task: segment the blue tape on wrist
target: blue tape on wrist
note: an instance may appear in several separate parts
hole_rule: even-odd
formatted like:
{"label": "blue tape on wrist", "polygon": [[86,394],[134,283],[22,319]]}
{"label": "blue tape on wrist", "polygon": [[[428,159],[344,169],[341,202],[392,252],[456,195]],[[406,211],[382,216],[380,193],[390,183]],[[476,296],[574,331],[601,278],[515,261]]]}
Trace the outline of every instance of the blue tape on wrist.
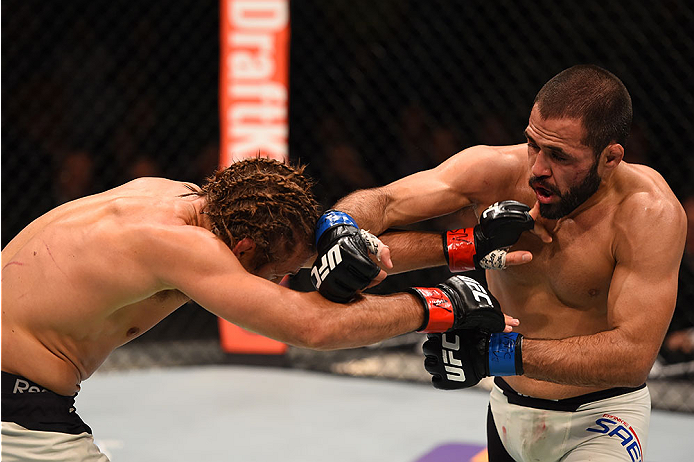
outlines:
{"label": "blue tape on wrist", "polygon": [[321,216],[316,225],[315,240],[315,244],[317,245],[320,238],[325,231],[337,225],[345,224],[346,225],[351,225],[358,229],[358,226],[354,220],[346,213],[337,211],[328,211]]}
{"label": "blue tape on wrist", "polygon": [[489,372],[491,376],[506,376],[517,375],[515,358],[516,352],[516,341],[519,333],[495,333],[490,336],[488,357],[489,363]]}

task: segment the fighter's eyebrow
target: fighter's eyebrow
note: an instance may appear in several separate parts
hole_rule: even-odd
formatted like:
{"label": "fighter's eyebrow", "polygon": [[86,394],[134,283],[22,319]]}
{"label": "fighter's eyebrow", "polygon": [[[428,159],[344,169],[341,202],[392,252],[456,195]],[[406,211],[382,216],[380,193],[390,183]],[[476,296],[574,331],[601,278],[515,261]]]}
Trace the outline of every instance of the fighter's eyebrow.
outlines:
{"label": "fighter's eyebrow", "polygon": [[534,139],[528,134],[528,130],[526,128],[523,133],[526,138],[528,141],[534,143],[532,144],[536,144]]}
{"label": "fighter's eyebrow", "polygon": [[552,146],[547,146],[547,150],[556,155],[559,155],[565,157],[572,157],[571,155],[561,148]]}
{"label": "fighter's eyebrow", "polygon": [[[549,151],[554,155],[556,155],[568,158],[572,158],[573,156],[565,151],[563,148],[556,146],[546,145],[542,147]],[[531,143],[536,146],[540,145],[531,137],[526,129],[524,131],[524,135],[527,139],[529,143]]]}

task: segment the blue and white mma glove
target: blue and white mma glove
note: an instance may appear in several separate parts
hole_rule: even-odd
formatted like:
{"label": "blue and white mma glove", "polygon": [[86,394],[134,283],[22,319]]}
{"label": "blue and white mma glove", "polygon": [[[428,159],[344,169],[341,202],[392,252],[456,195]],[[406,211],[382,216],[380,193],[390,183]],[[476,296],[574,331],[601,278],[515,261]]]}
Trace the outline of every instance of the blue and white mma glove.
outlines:
{"label": "blue and white mma glove", "polygon": [[354,220],[346,213],[333,210],[329,210],[321,216],[316,226],[315,238],[318,255],[311,269],[311,282],[321,295],[334,302],[345,303],[353,299],[358,292],[366,288],[379,273],[381,268],[369,258],[369,250],[374,251],[374,241],[369,238],[377,239],[359,228]]}
{"label": "blue and white mma glove", "polygon": [[469,330],[455,330],[447,333],[437,334],[428,334],[428,338],[422,347],[425,357],[424,366],[428,373],[432,375],[432,383],[435,388],[449,390],[467,388],[474,386],[483,378],[489,376],[523,375],[522,354],[522,335],[518,333],[499,333],[489,334],[484,332]]}

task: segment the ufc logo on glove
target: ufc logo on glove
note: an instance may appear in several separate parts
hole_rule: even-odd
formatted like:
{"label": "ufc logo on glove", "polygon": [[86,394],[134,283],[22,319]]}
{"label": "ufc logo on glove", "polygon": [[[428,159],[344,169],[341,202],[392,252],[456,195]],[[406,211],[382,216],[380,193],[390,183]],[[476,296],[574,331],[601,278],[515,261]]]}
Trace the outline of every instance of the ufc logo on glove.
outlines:
{"label": "ufc logo on glove", "polygon": [[445,365],[445,369],[447,373],[447,379],[453,381],[464,382],[466,378],[462,366],[462,361],[454,357],[454,351],[458,351],[460,348],[460,339],[458,335],[454,335],[454,341],[450,343],[447,339],[447,334],[442,334],[442,360]]}
{"label": "ufc logo on glove", "polygon": [[342,262],[342,258],[339,244],[336,244],[328,250],[322,257],[320,261],[320,268],[316,265],[313,266],[311,270],[311,275],[312,281],[316,289],[319,289],[322,282],[326,279],[330,272],[333,269]]}

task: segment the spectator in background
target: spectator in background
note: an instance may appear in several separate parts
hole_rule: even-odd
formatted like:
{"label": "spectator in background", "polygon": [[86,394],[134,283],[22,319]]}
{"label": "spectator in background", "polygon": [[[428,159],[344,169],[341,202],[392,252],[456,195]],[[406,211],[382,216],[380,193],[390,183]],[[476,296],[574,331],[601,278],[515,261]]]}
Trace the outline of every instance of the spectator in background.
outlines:
{"label": "spectator in background", "polygon": [[654,167],[650,161],[648,153],[651,151],[650,144],[643,125],[643,122],[635,121],[632,126],[630,137],[627,143],[628,157],[626,159],[628,162],[647,165]]}
{"label": "spectator in background", "polygon": [[213,171],[220,165],[220,153],[219,144],[215,142],[212,142],[201,147],[200,151],[194,156],[192,176],[189,180],[195,183],[199,183],[209,176],[209,172]]}
{"label": "spectator in background", "polygon": [[488,113],[481,118],[475,133],[477,138],[476,143],[484,145],[510,145],[519,142],[519,135],[510,131],[509,124],[505,122],[502,114],[492,113]]}
{"label": "spectator in background", "polygon": [[327,113],[321,119],[317,132],[322,154],[313,161],[311,166],[319,171],[315,176],[319,178],[317,189],[322,200],[326,203],[332,203],[348,192],[357,189],[369,188],[375,186],[377,180],[372,172],[376,170],[382,170],[384,166],[378,163],[382,159],[371,159],[368,164],[363,155],[350,143],[348,131],[336,116]]}
{"label": "spectator in background", "polygon": [[452,153],[459,152],[463,146],[457,134],[452,127],[442,125],[433,128],[432,133],[431,154],[432,162],[432,166],[438,165],[444,161],[452,155]]}
{"label": "spectator in background", "polygon": [[94,162],[91,155],[87,150],[77,149],[68,152],[61,157],[59,166],[57,172],[57,179],[55,183],[55,187],[54,196],[57,204],[61,204],[81,197],[95,193],[94,178]]}
{"label": "spectator in background", "polygon": [[147,177],[159,177],[163,175],[163,173],[157,161],[148,155],[140,155],[135,157],[128,168],[126,181],[133,179]]}
{"label": "spectator in background", "polygon": [[[342,185],[349,190],[360,189],[376,186],[376,182],[370,169],[363,164],[362,157],[354,147],[346,143],[341,143],[328,148],[326,153],[327,157],[328,168],[333,175],[335,175]],[[371,165],[372,168],[378,168],[378,166]]]}
{"label": "spectator in background", "polygon": [[415,102],[412,102],[401,109],[399,116],[400,130],[401,151],[398,156],[398,162],[393,167],[397,178],[419,171],[431,168],[436,164],[431,164],[432,136],[432,129],[435,125],[430,114],[427,113],[424,107]]}

